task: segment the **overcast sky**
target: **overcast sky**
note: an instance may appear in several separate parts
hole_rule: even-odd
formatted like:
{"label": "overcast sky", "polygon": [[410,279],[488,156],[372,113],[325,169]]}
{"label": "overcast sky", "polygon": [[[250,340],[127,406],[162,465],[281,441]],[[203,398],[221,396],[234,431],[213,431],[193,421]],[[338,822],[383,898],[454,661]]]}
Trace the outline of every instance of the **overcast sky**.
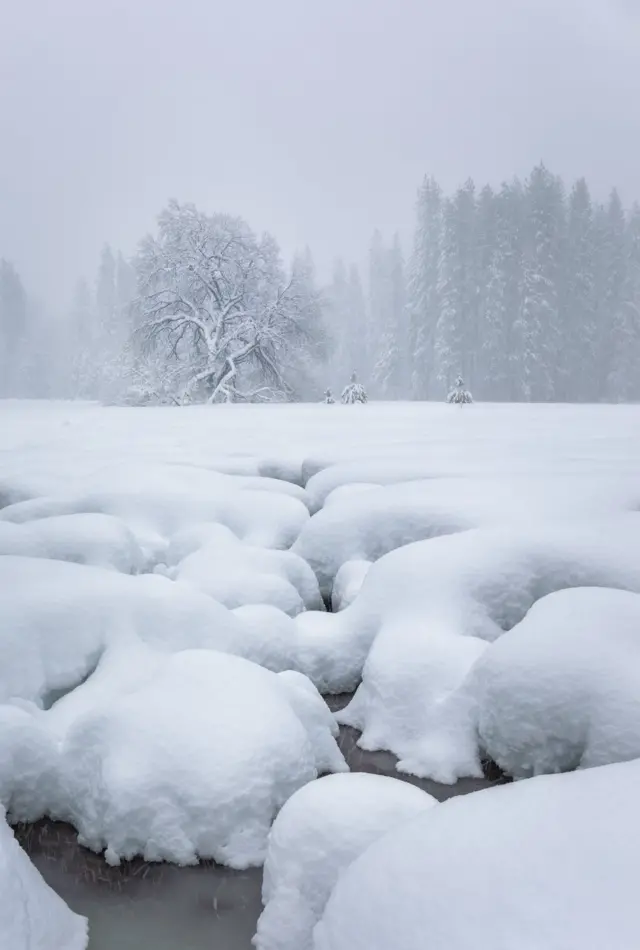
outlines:
{"label": "overcast sky", "polygon": [[374,227],[410,233],[415,190],[425,172],[433,173],[448,190],[472,175],[480,184],[527,173],[539,159],[568,178],[585,175],[599,198],[617,183],[627,204],[640,197],[640,0],[54,0],[0,0],[0,255],[13,259],[31,288],[58,306],[81,273],[91,278],[104,240],[130,253],[169,197],[192,201],[204,210],[241,213],[258,229],[271,229],[287,253],[308,243],[324,271],[335,255],[362,258]]}

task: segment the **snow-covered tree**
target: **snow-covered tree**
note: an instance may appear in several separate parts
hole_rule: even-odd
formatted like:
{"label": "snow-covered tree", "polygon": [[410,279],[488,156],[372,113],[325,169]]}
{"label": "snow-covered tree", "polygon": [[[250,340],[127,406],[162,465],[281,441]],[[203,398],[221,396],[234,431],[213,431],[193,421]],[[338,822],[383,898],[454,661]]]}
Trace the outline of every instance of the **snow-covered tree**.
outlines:
{"label": "snow-covered tree", "polygon": [[321,377],[325,371],[331,343],[325,319],[326,302],[324,296],[317,286],[315,268],[310,250],[307,248],[304,253],[295,256],[291,268],[292,285],[296,288],[301,305],[298,321],[300,331],[291,342],[282,372],[291,398],[303,401],[313,399],[318,390]]}
{"label": "snow-covered tree", "polygon": [[0,258],[0,392],[4,395],[16,395],[22,387],[21,366],[25,341],[28,337],[28,299],[20,277],[12,264]]}
{"label": "snow-covered tree", "polygon": [[598,319],[598,367],[600,371],[600,384],[602,398],[614,400],[618,399],[619,387],[624,377],[624,371],[618,368],[620,353],[626,342],[627,332],[628,248],[626,218],[619,194],[614,188],[606,208],[598,214],[598,226],[600,234],[598,272],[596,284]]}
{"label": "snow-covered tree", "polygon": [[351,265],[348,269],[342,260],[338,259],[334,266],[332,280],[325,292],[326,312],[326,321],[331,342],[330,379],[336,388],[355,366],[362,372],[366,372],[366,346],[362,345],[368,334],[366,303],[359,271],[356,265]]}
{"label": "snow-covered tree", "polygon": [[478,289],[476,243],[476,211],[475,188],[470,180],[453,198],[445,201],[443,212],[443,235],[440,259],[439,280],[440,311],[435,335],[434,348],[436,376],[447,387],[451,387],[460,366],[465,374],[471,370],[474,359],[474,327],[477,321],[478,305]]}
{"label": "snow-covered tree", "polygon": [[292,344],[306,333],[305,322],[310,305],[307,286],[295,276],[285,276],[275,240],[267,234],[258,239],[242,219],[221,214],[205,215],[191,205],[181,205],[174,201],[160,214],[158,236],[145,239],[136,259],[139,292],[136,303],[139,315],[137,336],[145,352],[163,359],[168,372],[176,372],[186,396],[205,399],[210,402],[263,399],[286,396],[291,391],[284,374],[284,359]]}
{"label": "snow-covered tree", "polygon": [[392,246],[388,248],[380,245],[372,247],[370,290],[371,301],[370,305],[371,323],[376,329],[373,335],[376,342],[371,348],[374,359],[372,372],[377,391],[382,398],[395,399],[407,394],[407,374],[410,361],[407,357],[408,335],[404,262],[399,237],[395,235]]}
{"label": "snow-covered tree", "polygon": [[349,384],[345,388],[342,393],[341,400],[343,404],[367,403],[368,397],[365,388],[358,380],[355,370],[351,376]]}
{"label": "snow-covered tree", "polygon": [[454,388],[448,393],[447,400],[448,404],[469,404],[473,402],[473,399],[470,392],[465,387],[464,381],[461,376],[458,376],[455,382]]}
{"label": "snow-covered tree", "polygon": [[560,282],[564,229],[564,198],[561,182],[546,169],[543,164],[535,168],[527,184],[526,194],[527,216],[524,239],[524,282],[522,303],[514,323],[516,378],[521,381],[523,398],[542,401],[553,399],[555,394],[555,375],[560,347],[561,286]]}
{"label": "snow-covered tree", "polygon": [[413,250],[408,269],[407,291],[408,353],[410,365],[410,393],[414,399],[425,399],[436,394],[434,375],[434,343],[436,328],[440,313],[439,275],[442,229],[442,192],[435,179],[426,177],[418,194],[416,211],[417,219]]}
{"label": "snow-covered tree", "polygon": [[565,290],[562,325],[562,347],[559,357],[559,384],[556,394],[556,398],[586,401],[593,395],[594,380],[598,372],[596,295],[595,288],[595,235],[592,204],[587,182],[581,178],[573,186],[568,202]]}
{"label": "snow-covered tree", "polygon": [[636,401],[640,399],[640,205],[636,204],[632,208],[628,217],[626,233],[625,280],[613,333],[614,341],[611,370],[608,379],[611,398],[621,401]]}

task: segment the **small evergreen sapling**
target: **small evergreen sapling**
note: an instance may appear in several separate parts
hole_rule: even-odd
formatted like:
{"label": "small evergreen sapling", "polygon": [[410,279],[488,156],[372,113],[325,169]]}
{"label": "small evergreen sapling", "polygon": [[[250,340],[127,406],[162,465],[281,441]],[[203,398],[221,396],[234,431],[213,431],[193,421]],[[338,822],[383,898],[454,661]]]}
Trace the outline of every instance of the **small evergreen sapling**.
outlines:
{"label": "small evergreen sapling", "polygon": [[357,379],[357,375],[354,371],[351,376],[350,382],[343,391],[341,398],[342,404],[367,403],[368,399],[366,391],[363,386]]}
{"label": "small evergreen sapling", "polygon": [[447,402],[450,404],[456,404],[460,405],[465,404],[469,404],[474,401],[470,392],[464,388],[464,382],[461,376],[457,376],[455,387],[447,396]]}

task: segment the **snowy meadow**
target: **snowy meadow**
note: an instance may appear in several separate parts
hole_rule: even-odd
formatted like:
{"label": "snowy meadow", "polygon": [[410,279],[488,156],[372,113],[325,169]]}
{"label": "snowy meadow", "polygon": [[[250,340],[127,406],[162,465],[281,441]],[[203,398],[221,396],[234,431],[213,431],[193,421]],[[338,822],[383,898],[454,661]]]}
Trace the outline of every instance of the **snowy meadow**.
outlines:
{"label": "snowy meadow", "polygon": [[3,401],[0,415],[0,894],[0,950],[121,950],[131,946],[205,948],[276,950],[530,950],[635,950],[640,940],[634,890],[640,740],[640,406],[418,403],[219,405],[131,408],[72,402]]}

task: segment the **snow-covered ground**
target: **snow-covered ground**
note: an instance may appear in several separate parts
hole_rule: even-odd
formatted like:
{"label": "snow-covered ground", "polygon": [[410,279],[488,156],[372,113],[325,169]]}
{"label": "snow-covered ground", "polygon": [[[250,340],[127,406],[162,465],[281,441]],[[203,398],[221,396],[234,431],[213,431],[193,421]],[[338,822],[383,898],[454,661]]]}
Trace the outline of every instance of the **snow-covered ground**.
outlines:
{"label": "snow-covered ground", "polygon": [[[552,801],[548,815],[560,821],[564,789],[609,788],[587,776],[593,766],[622,786],[638,778],[633,768],[616,765],[640,754],[637,668],[640,633],[640,407],[404,404],[105,408],[90,404],[0,402],[0,802],[11,821],[33,821],[45,814],[73,823],[83,843],[113,863],[136,856],[185,864],[211,857],[234,868],[260,864],[267,854],[266,905],[256,944],[274,950],[314,945],[319,950],[356,946],[343,911],[354,887],[366,909],[384,880],[346,867],[405,814],[423,808],[428,797],[390,778],[381,785],[352,776],[318,777],[347,769],[336,742],[338,722],[360,729],[362,748],[395,752],[399,771],[446,782],[480,774],[485,755],[516,777],[579,768],[569,779],[530,785]],[[454,839],[494,806],[471,805],[443,820],[434,808],[418,819],[428,841],[432,815]],[[448,934],[431,905],[446,913],[448,884],[435,874],[424,914],[406,908],[406,919]],[[545,947],[558,946],[575,932],[552,914]],[[563,894],[557,874],[531,898],[542,908]],[[356,694],[334,718],[317,692]],[[382,927],[364,946],[392,950]],[[521,947],[517,914],[504,946]],[[437,946],[465,945],[455,931]],[[522,903],[530,879],[524,873],[516,896]],[[384,885],[391,890],[404,887],[400,873]],[[539,847],[554,849],[552,828]],[[329,897],[324,921],[310,934]],[[418,939],[407,923],[406,946]]]}

